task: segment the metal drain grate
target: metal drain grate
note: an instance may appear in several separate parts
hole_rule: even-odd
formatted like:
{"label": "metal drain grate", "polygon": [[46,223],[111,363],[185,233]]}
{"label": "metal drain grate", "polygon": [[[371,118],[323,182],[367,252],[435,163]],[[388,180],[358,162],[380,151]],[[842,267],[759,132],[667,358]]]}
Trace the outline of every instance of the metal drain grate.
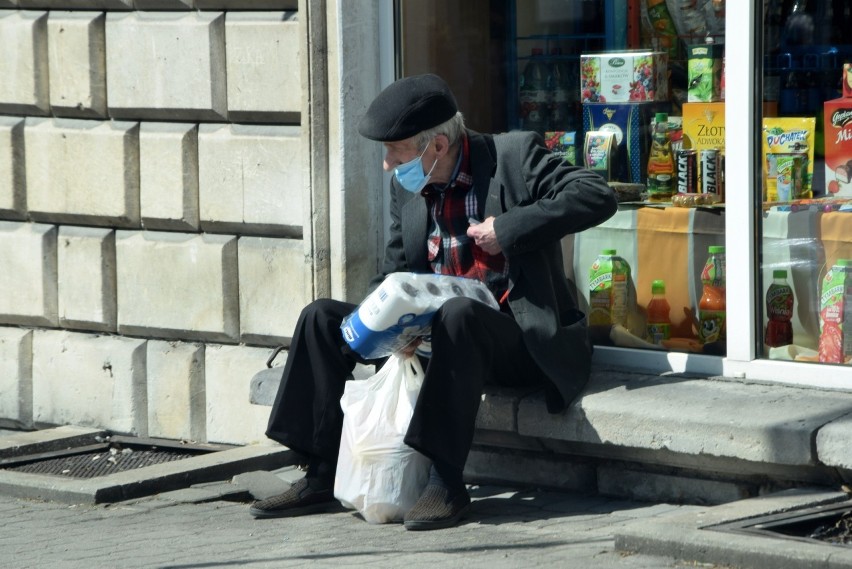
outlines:
{"label": "metal drain grate", "polygon": [[36,454],[0,459],[0,470],[87,479],[189,458],[203,454],[225,450],[232,447],[224,445],[186,443],[156,439],[145,439],[116,436],[96,437],[99,443]]}
{"label": "metal drain grate", "polygon": [[58,458],[44,460],[7,468],[7,470],[22,472],[52,475],[58,475],[76,478],[91,478],[183,459],[195,456],[195,453],[183,453],[171,451],[153,450],[134,450],[126,448],[121,450],[111,448],[105,451],[99,451]]}

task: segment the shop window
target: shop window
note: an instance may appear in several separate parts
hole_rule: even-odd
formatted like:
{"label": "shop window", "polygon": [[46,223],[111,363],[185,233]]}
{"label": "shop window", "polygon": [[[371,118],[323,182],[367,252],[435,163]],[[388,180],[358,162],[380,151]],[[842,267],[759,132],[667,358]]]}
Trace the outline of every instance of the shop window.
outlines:
{"label": "shop window", "polygon": [[[725,355],[725,175],[725,87],[724,82],[725,0],[472,0],[467,2],[399,0],[396,4],[398,76],[429,72],[441,74],[454,89],[469,127],[485,133],[521,129],[540,131],[549,147],[576,166],[599,170],[616,190],[622,203],[616,216],[604,224],[575,236],[565,242],[566,273],[574,280],[583,309],[589,314],[596,343],[654,351]],[[589,285],[594,278],[606,283],[604,290],[592,292]],[[659,316],[662,296],[669,307],[666,317]]]}
{"label": "shop window", "polygon": [[842,364],[852,360],[852,164],[852,72],[847,68],[852,59],[852,42],[847,31],[852,19],[852,4],[845,0],[763,0],[762,5],[762,104],[760,157],[761,187],[755,191],[755,205],[761,209],[760,282],[762,346],[758,347],[764,358]]}

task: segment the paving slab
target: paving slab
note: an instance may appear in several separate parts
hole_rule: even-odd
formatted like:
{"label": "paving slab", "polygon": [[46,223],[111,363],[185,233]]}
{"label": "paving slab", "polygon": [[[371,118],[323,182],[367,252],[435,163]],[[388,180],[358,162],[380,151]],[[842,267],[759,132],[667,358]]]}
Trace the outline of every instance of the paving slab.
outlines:
{"label": "paving slab", "polygon": [[[48,429],[34,433],[21,433],[0,437],[0,494],[17,497],[77,504],[90,504],[121,501],[186,488],[194,484],[227,480],[236,474],[259,469],[274,469],[295,462],[293,451],[279,445],[254,445],[226,448],[211,446],[211,452],[171,461],[89,478],[74,478],[67,476],[24,472],[3,468],[3,461],[13,461],[17,458],[49,451],[83,446],[103,441],[104,431],[67,428]],[[231,486],[227,492],[220,488],[214,492],[206,488],[206,499],[220,499],[230,493],[245,493],[245,489]]]}

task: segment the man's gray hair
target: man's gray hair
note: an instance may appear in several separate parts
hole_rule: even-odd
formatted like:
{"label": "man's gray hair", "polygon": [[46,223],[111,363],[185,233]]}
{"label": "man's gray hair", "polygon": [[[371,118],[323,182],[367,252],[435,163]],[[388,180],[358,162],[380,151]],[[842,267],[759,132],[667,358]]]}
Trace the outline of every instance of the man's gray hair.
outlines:
{"label": "man's gray hair", "polygon": [[428,143],[437,135],[444,135],[448,138],[450,147],[460,140],[465,128],[464,119],[461,112],[457,112],[451,119],[433,128],[420,132],[417,136],[417,147],[419,151],[423,151]]}

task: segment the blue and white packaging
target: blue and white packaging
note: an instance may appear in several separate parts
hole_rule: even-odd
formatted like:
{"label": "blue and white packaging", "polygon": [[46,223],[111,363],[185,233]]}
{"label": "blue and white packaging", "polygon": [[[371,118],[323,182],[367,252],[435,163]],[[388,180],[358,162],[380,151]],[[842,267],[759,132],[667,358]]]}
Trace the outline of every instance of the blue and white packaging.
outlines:
{"label": "blue and white packaging", "polygon": [[499,309],[496,300],[484,284],[474,279],[444,275],[408,273],[392,273],[349,315],[342,321],[341,328],[344,339],[353,350],[366,359],[376,359],[386,357],[400,350],[416,338],[430,335],[432,317],[444,302],[455,297],[468,297],[487,304],[495,309]]}

